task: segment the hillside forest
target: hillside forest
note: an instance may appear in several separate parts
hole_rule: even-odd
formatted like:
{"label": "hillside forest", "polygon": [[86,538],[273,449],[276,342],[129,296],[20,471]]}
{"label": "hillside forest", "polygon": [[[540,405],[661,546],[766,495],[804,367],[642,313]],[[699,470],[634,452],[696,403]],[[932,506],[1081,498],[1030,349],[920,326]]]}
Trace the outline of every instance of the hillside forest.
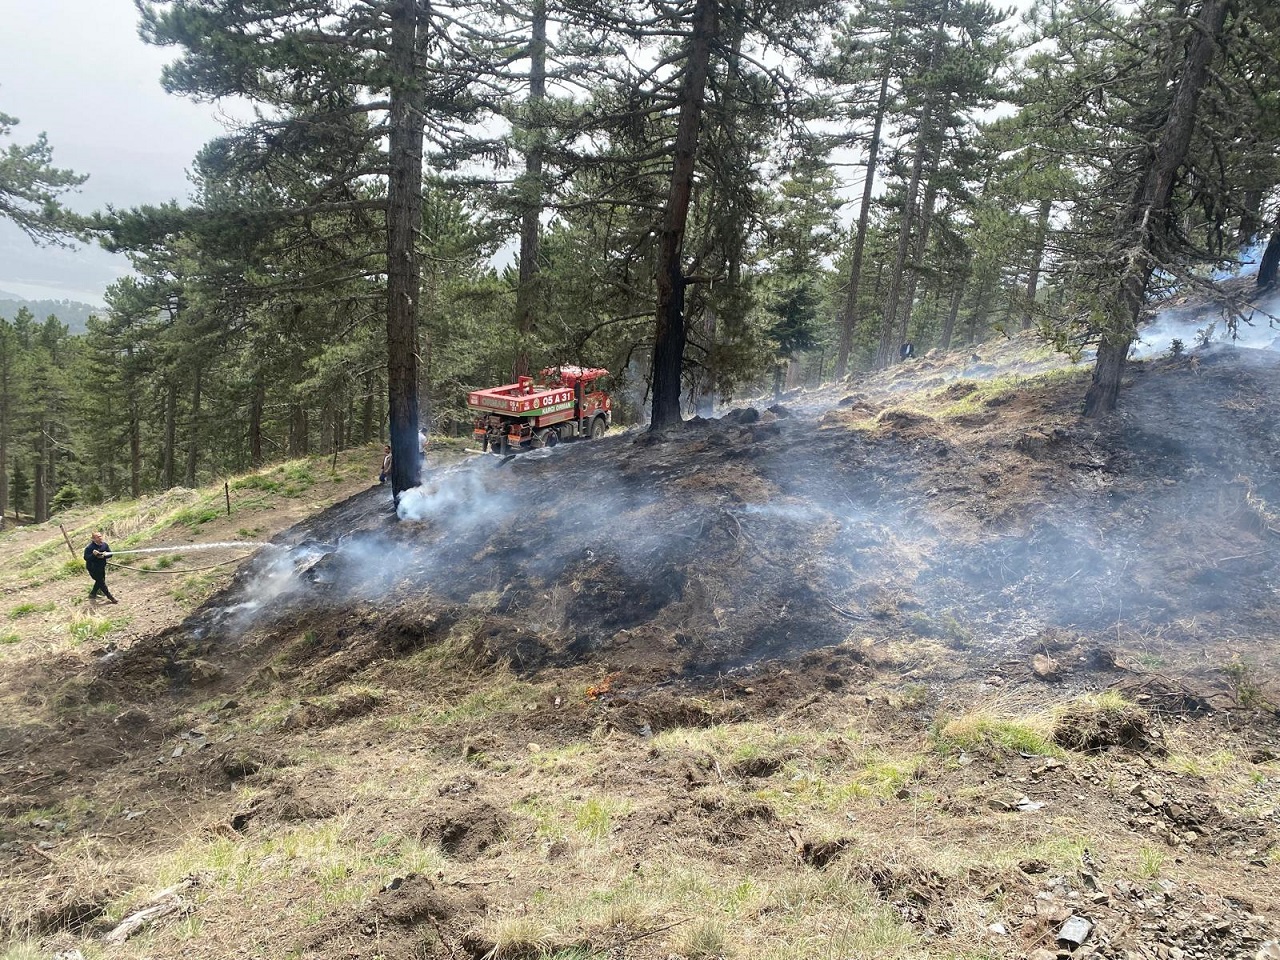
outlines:
{"label": "hillside forest", "polygon": [[[1154,303],[1188,289],[1213,298],[1226,326],[1269,319],[1243,313],[1243,287],[1212,287],[1214,271],[1258,260],[1257,286],[1274,285],[1280,250],[1280,7],[1271,0],[1057,0],[1004,9],[980,0],[536,0],[512,5],[453,0],[139,1],[141,36],[175,55],[161,81],[174,96],[250,104],[252,118],[207,144],[191,163],[192,196],[179,203],[75,215],[63,203],[87,173],[57,168],[45,137],[0,153],[0,211],[38,243],[93,241],[130,256],[135,274],[113,285],[83,334],[26,310],[0,323],[0,515],[44,520],[63,507],[198,483],[285,457],[324,454],[386,438],[395,448],[394,490],[418,484],[418,435],[466,433],[465,392],[562,362],[612,370],[618,420],[665,429],[737,398],[861,376],[898,362],[905,342],[919,355],[1033,327],[1048,345],[1095,364],[1083,411],[1095,417],[1117,409],[1128,352]],[[17,119],[0,114],[0,138],[11,140]]]}

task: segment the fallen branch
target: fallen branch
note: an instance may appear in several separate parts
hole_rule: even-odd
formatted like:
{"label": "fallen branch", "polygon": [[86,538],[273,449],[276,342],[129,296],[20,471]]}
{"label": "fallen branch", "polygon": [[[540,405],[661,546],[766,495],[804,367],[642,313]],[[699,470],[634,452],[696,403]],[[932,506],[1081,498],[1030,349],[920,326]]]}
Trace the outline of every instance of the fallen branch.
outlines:
{"label": "fallen branch", "polygon": [[824,600],[831,609],[843,618],[855,621],[866,621],[871,619],[869,616],[856,613],[838,605],[829,599],[824,598]]}
{"label": "fallen branch", "polygon": [[1270,551],[1264,549],[1250,553],[1234,556],[1227,557],[1219,559],[1215,562],[1219,564],[1231,561],[1246,559],[1266,554]]}
{"label": "fallen branch", "polygon": [[194,881],[189,878],[162,891],[152,900],[151,904],[127,917],[103,937],[104,942],[117,945],[123,943],[130,937],[139,932],[148,924],[165,916],[178,912],[186,912],[192,906],[179,894],[193,885]]}
{"label": "fallen branch", "polygon": [[675,927],[688,922],[688,918],[684,918],[660,927],[643,930],[622,938],[615,939],[600,947],[596,947],[591,950],[590,957],[610,957],[623,955],[622,947],[648,937],[671,930]]}

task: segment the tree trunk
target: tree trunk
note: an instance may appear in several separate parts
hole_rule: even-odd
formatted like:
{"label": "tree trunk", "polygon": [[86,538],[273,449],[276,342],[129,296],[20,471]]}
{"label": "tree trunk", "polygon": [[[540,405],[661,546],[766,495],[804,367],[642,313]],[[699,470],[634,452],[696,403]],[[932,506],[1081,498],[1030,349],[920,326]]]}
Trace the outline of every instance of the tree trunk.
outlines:
{"label": "tree trunk", "polygon": [[166,490],[172,488],[176,483],[176,430],[177,408],[177,382],[171,378],[166,385],[165,428],[164,448],[162,462],[163,485]]}
{"label": "tree trunk", "polygon": [[301,403],[295,401],[290,408],[289,437],[288,449],[290,457],[302,457],[309,454],[309,422],[306,409]]}
{"label": "tree trunk", "polygon": [[1256,280],[1256,284],[1259,289],[1268,289],[1276,284],[1280,265],[1280,220],[1278,220],[1275,231],[1269,241],[1261,259]]}
{"label": "tree trunk", "polygon": [[45,478],[46,500],[46,512],[43,519],[47,520],[51,514],[52,502],[56,495],[57,489],[57,464],[58,448],[54,442],[55,420],[56,413],[51,407],[48,419],[43,428],[41,441],[44,452],[44,458],[47,465]]}
{"label": "tree trunk", "polygon": [[137,500],[141,495],[142,481],[141,477],[142,465],[141,440],[141,430],[139,406],[135,395],[131,393],[128,407],[129,413],[130,473],[130,486],[131,496]]}
{"label": "tree trunk", "polygon": [[[840,317],[840,336],[834,377],[838,381],[847,374],[848,362],[858,318],[857,304],[870,211],[874,194],[874,187],[884,118],[886,111],[891,69],[893,62],[891,54],[887,51],[868,149],[864,186],[858,218],[848,282]],[[891,48],[894,41],[892,35],[889,40]]]}
{"label": "tree trunk", "polygon": [[201,428],[200,419],[200,411],[203,365],[196,365],[193,380],[185,480],[187,488],[195,488],[198,460]]}
{"label": "tree trunk", "polygon": [[[0,358],[0,530],[4,530],[6,523],[5,518],[9,500],[8,454],[12,395],[12,351],[16,348],[8,334],[8,327],[0,327]],[[0,324],[6,323],[0,319]]]}
{"label": "tree trunk", "polygon": [[1244,194],[1241,205],[1242,209],[1236,239],[1236,247],[1245,247],[1251,244],[1255,236],[1259,232],[1261,225],[1259,221],[1261,207],[1264,196],[1263,191],[1255,188],[1247,190]]}
{"label": "tree trunk", "polygon": [[259,374],[255,378],[250,405],[249,432],[250,466],[255,469],[261,467],[263,463],[262,448],[262,419],[265,402],[265,387]]}
{"label": "tree trunk", "polygon": [[46,487],[45,466],[43,455],[37,455],[35,467],[33,521],[37,523],[41,523],[48,519],[48,499]]}
{"label": "tree trunk", "polygon": [[674,155],[669,193],[660,239],[657,269],[657,310],[652,369],[652,406],[651,429],[661,429],[681,422],[681,375],[687,334],[684,313],[685,280],[682,264],[683,242],[691,200],[700,123],[713,40],[718,31],[717,0],[697,0],[686,62],[679,120],[673,150]]}
{"label": "tree trunk", "polygon": [[919,228],[912,257],[912,266],[906,278],[906,290],[903,299],[903,310],[898,326],[895,342],[900,344],[909,340],[908,327],[913,311],[917,288],[922,271],[927,250],[929,235],[937,196],[936,177],[938,161],[936,149],[932,154],[930,162],[930,169],[919,221]]}
{"label": "tree trunk", "polygon": [[543,208],[543,186],[542,182],[545,146],[545,119],[544,112],[546,84],[547,20],[545,0],[533,0],[531,18],[529,94],[525,107],[525,130],[529,137],[524,176],[518,185],[522,212],[516,305],[517,352],[513,367],[514,378],[529,374],[529,342],[534,326],[540,284],[538,259],[541,215]]}
{"label": "tree trunk", "polygon": [[366,444],[373,441],[375,392],[377,384],[373,375],[368,373],[365,382],[365,389],[360,427],[360,442]]}
{"label": "tree trunk", "polygon": [[950,350],[956,322],[962,300],[965,287],[965,283],[959,283],[953,290],[949,309],[940,340],[940,348],[944,351]]}
{"label": "tree trunk", "polygon": [[1165,222],[1176,176],[1185,161],[1197,120],[1197,108],[1223,28],[1229,0],[1204,0],[1187,51],[1173,101],[1150,156],[1142,170],[1142,180],[1126,221],[1128,229],[1120,238],[1131,251],[1124,259],[1128,266],[1120,278],[1113,296],[1117,311],[1117,329],[1110,331],[1100,345],[1092,381],[1085,399],[1084,416],[1095,417],[1115,410],[1126,357],[1146,298],[1147,285],[1155,267],[1151,256],[1166,230]]}
{"label": "tree trunk", "polygon": [[702,334],[707,346],[703,367],[694,389],[694,409],[699,416],[710,417],[714,414],[716,377],[715,360],[715,343],[718,319],[716,311],[712,304],[703,309],[701,322]]}
{"label": "tree trunk", "polygon": [[1086,395],[1084,416],[1091,417],[1115,409],[1126,358],[1131,341],[1125,340],[1114,343],[1104,342],[1099,345],[1090,387]]}
{"label": "tree trunk", "polygon": [[1026,311],[1020,327],[1024,330],[1030,329],[1033,320],[1039,277],[1041,271],[1053,200],[1045,198],[1041,200],[1039,209],[1035,239],[1031,257],[1026,293]]}
{"label": "tree trunk", "polygon": [[391,47],[390,123],[388,139],[389,165],[387,205],[387,293],[388,391],[391,443],[393,455],[392,490],[394,496],[419,484],[418,302],[420,273],[416,239],[422,216],[423,124],[418,111],[418,82],[419,0],[397,0],[392,10]]}

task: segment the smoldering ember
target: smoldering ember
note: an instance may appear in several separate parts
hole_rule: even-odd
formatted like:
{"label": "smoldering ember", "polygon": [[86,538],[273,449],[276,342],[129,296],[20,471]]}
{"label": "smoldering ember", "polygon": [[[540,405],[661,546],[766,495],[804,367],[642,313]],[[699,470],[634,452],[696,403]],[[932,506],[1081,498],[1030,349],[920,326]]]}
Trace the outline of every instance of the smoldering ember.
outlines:
{"label": "smoldering ember", "polygon": [[[1280,5],[1264,0],[1025,1],[1003,10],[977,0],[506,4],[141,0],[12,11],[0,53],[0,289],[43,298],[118,276],[89,304],[0,293],[0,960],[1280,960]],[[181,148],[180,116],[203,118],[223,131],[195,154]],[[157,204],[163,163],[177,155],[188,196]]]}

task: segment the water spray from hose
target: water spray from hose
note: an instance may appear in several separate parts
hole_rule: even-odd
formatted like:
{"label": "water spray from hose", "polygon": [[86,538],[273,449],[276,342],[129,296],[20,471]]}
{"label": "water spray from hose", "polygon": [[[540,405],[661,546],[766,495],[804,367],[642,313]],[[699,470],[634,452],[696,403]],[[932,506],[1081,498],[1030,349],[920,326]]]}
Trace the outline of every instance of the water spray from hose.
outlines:
{"label": "water spray from hose", "polygon": [[115,550],[105,554],[111,557],[130,554],[172,553],[248,547],[253,548],[267,547],[272,545],[265,542],[241,541],[204,544],[195,544],[166,547],[142,548],[126,550]]}

